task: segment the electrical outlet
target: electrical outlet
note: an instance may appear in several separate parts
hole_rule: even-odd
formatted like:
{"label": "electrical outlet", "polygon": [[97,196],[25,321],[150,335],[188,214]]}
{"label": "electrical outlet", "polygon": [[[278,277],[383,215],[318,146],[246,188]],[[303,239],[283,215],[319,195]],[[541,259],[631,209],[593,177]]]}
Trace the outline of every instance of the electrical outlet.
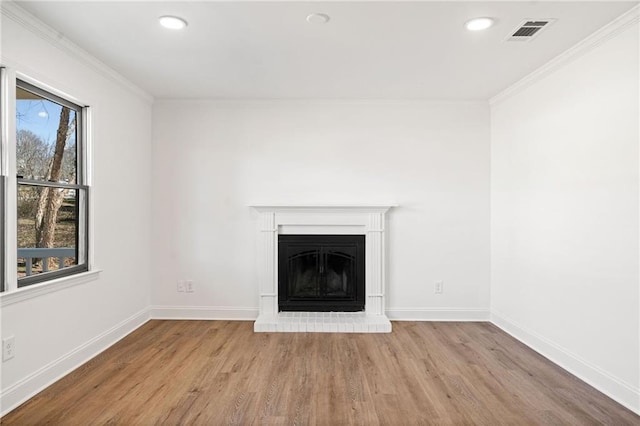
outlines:
{"label": "electrical outlet", "polygon": [[442,294],[444,285],[443,281],[436,281],[434,290],[435,294]]}
{"label": "electrical outlet", "polygon": [[193,293],[194,291],[194,285],[193,281],[189,280],[188,280],[184,282],[185,291],[189,293]]}
{"label": "electrical outlet", "polygon": [[177,291],[180,292],[185,292],[185,282],[183,281],[178,281],[177,284]]}
{"label": "electrical outlet", "polygon": [[15,357],[15,338],[13,335],[2,340],[3,348],[2,357],[3,361],[7,361]]}

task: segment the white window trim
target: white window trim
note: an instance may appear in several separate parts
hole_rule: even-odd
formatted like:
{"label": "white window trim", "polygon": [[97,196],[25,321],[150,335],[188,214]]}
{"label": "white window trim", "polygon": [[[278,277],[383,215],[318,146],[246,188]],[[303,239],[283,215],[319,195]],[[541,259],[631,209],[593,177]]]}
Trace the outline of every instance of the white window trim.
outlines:
{"label": "white window trim", "polygon": [[[92,186],[93,180],[92,166],[93,154],[93,131],[92,118],[93,108],[83,106],[82,111],[84,121],[83,132],[84,154],[83,164],[85,180],[85,184],[90,190],[87,209],[88,215],[87,229],[88,239],[87,249],[89,254],[86,259],[88,271],[53,279],[40,283],[18,288],[18,281],[16,265],[17,261],[17,250],[3,250],[5,257],[5,287],[4,292],[0,293],[0,307],[16,303],[96,280],[102,270],[94,267],[94,236],[93,219],[94,207]],[[15,117],[15,102],[10,102],[16,98],[16,80],[20,79],[79,105],[90,105],[39,80],[17,71],[9,66],[6,66],[0,80],[2,87],[2,95],[0,100],[2,107],[3,132],[0,136],[0,173],[6,177],[6,200],[15,200],[17,196],[16,161],[16,133],[15,120],[10,118]],[[17,247],[17,213],[14,203],[7,202],[5,209],[5,247]]]}
{"label": "white window trim", "polygon": [[9,292],[6,291],[0,295],[0,308],[34,298],[38,297],[71,287],[87,283],[98,279],[102,270],[97,269],[63,277],[32,285],[16,289],[15,291]]}
{"label": "white window trim", "polygon": [[[7,174],[7,163],[8,159],[6,154],[7,150],[7,141],[8,137],[7,122],[7,117],[6,113],[8,101],[8,96],[2,96],[8,89],[7,71],[5,67],[0,67],[0,183],[3,187],[0,190],[0,206],[6,206],[6,183],[4,179]],[[4,290],[7,280],[6,265],[6,246],[7,248],[5,233],[7,228],[6,219],[6,210],[0,211],[0,243],[4,249],[0,251],[0,281],[0,289]]]}
{"label": "white window trim", "polygon": [[[17,199],[17,186],[15,162],[16,149],[15,145],[16,141],[16,136],[15,119],[11,119],[16,115],[15,107],[15,102],[11,102],[16,98],[16,73],[12,68],[6,67],[2,77],[3,90],[2,93],[3,110],[2,115],[4,132],[3,136],[4,148],[2,152],[4,168],[3,172],[6,177],[6,189],[5,196],[7,201],[5,209],[5,247],[17,247],[17,212],[15,208],[10,208],[11,203],[8,201]],[[11,266],[17,264],[17,251],[9,249],[5,251],[5,283],[4,294],[17,290],[17,272],[16,268]]]}
{"label": "white window trim", "polygon": [[[3,116],[0,116],[0,121],[2,133],[0,135],[0,175],[7,176],[8,172],[8,160],[7,149],[9,133],[7,126],[8,122],[8,112],[9,96],[2,96],[0,99],[0,112]],[[0,74],[0,94],[8,93],[9,89],[8,78],[8,71],[6,68],[2,67]]]}

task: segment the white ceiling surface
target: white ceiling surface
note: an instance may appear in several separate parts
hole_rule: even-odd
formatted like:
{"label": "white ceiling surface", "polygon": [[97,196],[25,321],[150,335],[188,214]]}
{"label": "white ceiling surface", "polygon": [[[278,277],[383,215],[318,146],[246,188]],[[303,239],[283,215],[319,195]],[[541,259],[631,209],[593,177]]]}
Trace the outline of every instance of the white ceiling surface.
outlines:
{"label": "white ceiling surface", "polygon": [[[588,36],[634,6],[638,2],[540,2],[233,2],[104,2],[86,1],[64,2],[27,2],[18,4],[157,98],[206,98],[229,99],[260,98],[309,98],[478,100],[488,99]],[[556,22],[530,42],[508,42],[504,39],[524,20],[555,18]],[[166,14],[182,16],[190,23],[183,32],[168,31],[159,26],[156,18]],[[497,25],[484,32],[469,32],[464,27],[465,21],[478,15],[497,18]],[[313,11],[328,14],[332,19],[325,25],[308,23],[304,18]]]}

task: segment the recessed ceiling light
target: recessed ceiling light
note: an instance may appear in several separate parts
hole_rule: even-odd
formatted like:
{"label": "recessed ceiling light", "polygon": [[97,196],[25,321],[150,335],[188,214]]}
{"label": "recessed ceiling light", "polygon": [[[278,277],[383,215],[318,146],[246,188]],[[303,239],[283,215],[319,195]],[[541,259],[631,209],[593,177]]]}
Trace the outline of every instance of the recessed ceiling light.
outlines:
{"label": "recessed ceiling light", "polygon": [[323,24],[327,23],[330,19],[331,18],[327,15],[322,13],[315,13],[308,15],[306,19],[309,23],[322,24]]}
{"label": "recessed ceiling light", "polygon": [[478,31],[487,29],[491,27],[495,22],[493,18],[485,17],[475,18],[470,20],[466,22],[465,26],[468,30],[473,31]]}
{"label": "recessed ceiling light", "polygon": [[187,22],[183,19],[175,16],[163,16],[159,17],[160,24],[164,27],[170,29],[177,30],[185,28],[187,26]]}

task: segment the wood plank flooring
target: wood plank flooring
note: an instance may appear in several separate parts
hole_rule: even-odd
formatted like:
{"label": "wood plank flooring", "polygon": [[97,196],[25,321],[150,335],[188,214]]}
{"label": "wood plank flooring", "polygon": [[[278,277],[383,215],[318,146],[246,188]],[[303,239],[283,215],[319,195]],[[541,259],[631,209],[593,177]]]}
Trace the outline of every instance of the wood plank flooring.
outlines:
{"label": "wood plank flooring", "polygon": [[2,425],[32,425],[47,424],[80,425],[118,424],[125,425],[177,424],[224,425],[282,424],[293,425],[409,425],[414,424],[463,425],[640,425],[639,417],[566,372],[489,323],[394,322],[392,334],[252,333],[253,322],[207,321],[150,321],[114,346],[45,390],[3,418]]}

